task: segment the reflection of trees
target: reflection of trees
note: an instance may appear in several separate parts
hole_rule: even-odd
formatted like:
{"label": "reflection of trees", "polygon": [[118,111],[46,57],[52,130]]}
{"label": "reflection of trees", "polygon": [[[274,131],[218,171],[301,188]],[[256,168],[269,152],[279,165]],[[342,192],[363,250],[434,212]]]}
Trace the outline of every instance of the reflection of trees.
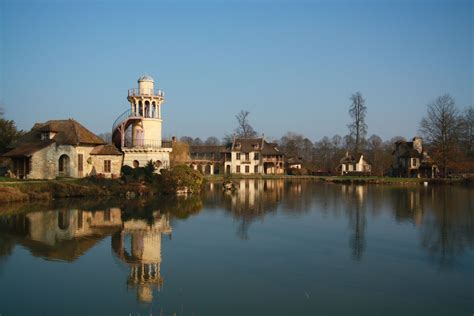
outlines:
{"label": "reflection of trees", "polygon": [[352,253],[353,260],[361,261],[366,245],[365,235],[366,223],[366,217],[365,212],[366,206],[364,202],[367,189],[367,186],[363,185],[343,185],[341,188],[343,196],[343,200],[346,205],[346,211],[349,219],[350,235],[349,243]]}
{"label": "reflection of trees", "polygon": [[424,219],[421,227],[422,241],[422,246],[428,250],[430,257],[443,267],[447,267],[454,264],[457,256],[463,253],[465,248],[472,248],[474,244],[474,215],[472,211],[474,208],[474,192],[469,187],[447,187],[449,188],[440,187],[430,188],[431,197],[429,205],[431,210]]}

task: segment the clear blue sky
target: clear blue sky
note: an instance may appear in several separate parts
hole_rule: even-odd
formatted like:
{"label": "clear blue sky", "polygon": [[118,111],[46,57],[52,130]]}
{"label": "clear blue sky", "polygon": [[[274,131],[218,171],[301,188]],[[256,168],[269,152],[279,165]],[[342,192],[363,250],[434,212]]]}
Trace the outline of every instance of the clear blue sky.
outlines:
{"label": "clear blue sky", "polygon": [[137,78],[144,73],[154,76],[157,86],[165,91],[167,99],[163,106],[164,135],[191,136],[204,138],[212,135],[219,137],[234,130],[236,113],[243,109],[251,111],[251,122],[257,131],[271,137],[281,137],[287,130],[302,133],[314,141],[325,135],[345,135],[347,131],[349,98],[352,92],[361,91],[367,100],[369,134],[376,133],[385,139],[398,135],[410,137],[417,133],[419,121],[426,111],[426,104],[442,93],[451,93],[461,109],[473,103],[473,1],[383,1],[129,1],[44,1],[0,0],[0,100],[8,118],[14,119],[21,129],[30,129],[34,122],[73,117],[97,133],[109,131],[115,118],[128,108],[127,89],[135,87]]}

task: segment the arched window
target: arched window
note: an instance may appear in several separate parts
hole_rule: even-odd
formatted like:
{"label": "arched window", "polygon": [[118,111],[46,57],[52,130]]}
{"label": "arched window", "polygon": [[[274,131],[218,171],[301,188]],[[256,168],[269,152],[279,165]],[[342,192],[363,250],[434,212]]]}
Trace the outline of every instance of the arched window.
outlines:
{"label": "arched window", "polygon": [[138,160],[134,160],[133,162],[133,166],[134,168],[138,168],[139,166],[139,161]]}

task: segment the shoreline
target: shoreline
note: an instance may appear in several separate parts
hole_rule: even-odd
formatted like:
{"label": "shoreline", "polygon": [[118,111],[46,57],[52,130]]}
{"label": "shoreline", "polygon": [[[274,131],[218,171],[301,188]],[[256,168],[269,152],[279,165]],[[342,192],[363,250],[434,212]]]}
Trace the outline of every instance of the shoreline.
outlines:
{"label": "shoreline", "polygon": [[426,182],[429,184],[451,185],[456,184],[472,184],[474,180],[473,178],[407,178],[385,177],[369,176],[365,177],[349,176],[320,176],[306,175],[302,176],[294,175],[257,175],[259,176],[251,175],[248,176],[244,175],[234,175],[230,177],[227,177],[223,175],[213,175],[211,176],[203,176],[208,181],[215,182],[226,180],[242,180],[247,179],[260,180],[309,180],[345,184],[403,184],[422,185]]}
{"label": "shoreline", "polygon": [[[16,202],[49,201],[66,198],[109,197],[126,197],[149,196],[160,195],[156,188],[154,188],[152,184],[139,182],[129,183],[125,183],[118,179],[91,178],[73,179],[39,180],[10,180],[3,178],[0,181],[0,204]],[[318,181],[339,184],[350,184],[367,185],[371,184],[382,185],[402,185],[406,186],[429,185],[472,185],[473,178],[431,179],[405,178],[375,177],[326,176],[267,175],[251,176],[239,175],[235,175],[229,178],[222,175],[204,176],[206,181],[211,182],[220,182],[228,179],[232,181],[249,179],[256,180],[303,180]]]}

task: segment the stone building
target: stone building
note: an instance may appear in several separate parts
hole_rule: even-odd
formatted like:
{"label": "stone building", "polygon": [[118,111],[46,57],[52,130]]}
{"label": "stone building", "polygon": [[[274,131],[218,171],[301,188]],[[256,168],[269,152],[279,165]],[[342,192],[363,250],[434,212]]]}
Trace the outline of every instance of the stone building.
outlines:
{"label": "stone building", "polygon": [[138,88],[129,89],[127,99],[130,104],[130,108],[119,116],[114,123],[112,129],[112,139],[114,144],[124,152],[124,159],[123,164],[132,167],[144,167],[151,159],[155,164],[157,170],[164,168],[168,168],[170,164],[170,153],[172,150],[172,145],[171,141],[162,141],[162,122],[161,107],[164,100],[164,93],[160,90],[155,90],[154,85],[154,81],[152,77],[146,75],[138,78]]}
{"label": "stone building", "polygon": [[371,175],[372,164],[368,160],[364,158],[364,155],[359,153],[354,156],[346,152],[346,155],[340,161],[338,169],[341,175]]}
{"label": "stone building", "polygon": [[284,154],[278,149],[277,144],[268,142],[263,138],[235,138],[230,146],[227,150],[224,156],[225,160],[224,162],[225,174],[284,174],[285,170],[284,159]]}
{"label": "stone building", "polygon": [[119,176],[122,163],[122,154],[112,145],[108,145],[100,138],[73,119],[65,120],[52,120],[42,123],[35,124],[32,129],[12,145],[12,149],[3,155],[11,160],[11,169],[15,177],[22,179],[53,179],[57,177],[70,177],[79,178],[91,175],[103,175],[107,177]]}
{"label": "stone building", "polygon": [[206,175],[221,174],[246,174],[250,175],[271,174],[284,174],[285,170],[284,158],[284,154],[280,152],[275,143],[270,143],[261,138],[235,138],[233,142],[226,145],[194,145],[189,147],[189,156],[186,164]]}
{"label": "stone building", "polygon": [[392,175],[399,177],[433,178],[438,176],[439,171],[438,167],[430,156],[423,149],[423,142],[421,137],[414,137],[411,142],[403,141],[397,141],[395,144],[395,149],[393,153],[394,159],[394,163],[392,166]]}
{"label": "stone building", "polygon": [[224,160],[227,152],[226,146],[214,145],[193,145],[189,147],[189,155],[187,163],[190,167],[201,172],[206,175],[222,174],[224,166]]}

